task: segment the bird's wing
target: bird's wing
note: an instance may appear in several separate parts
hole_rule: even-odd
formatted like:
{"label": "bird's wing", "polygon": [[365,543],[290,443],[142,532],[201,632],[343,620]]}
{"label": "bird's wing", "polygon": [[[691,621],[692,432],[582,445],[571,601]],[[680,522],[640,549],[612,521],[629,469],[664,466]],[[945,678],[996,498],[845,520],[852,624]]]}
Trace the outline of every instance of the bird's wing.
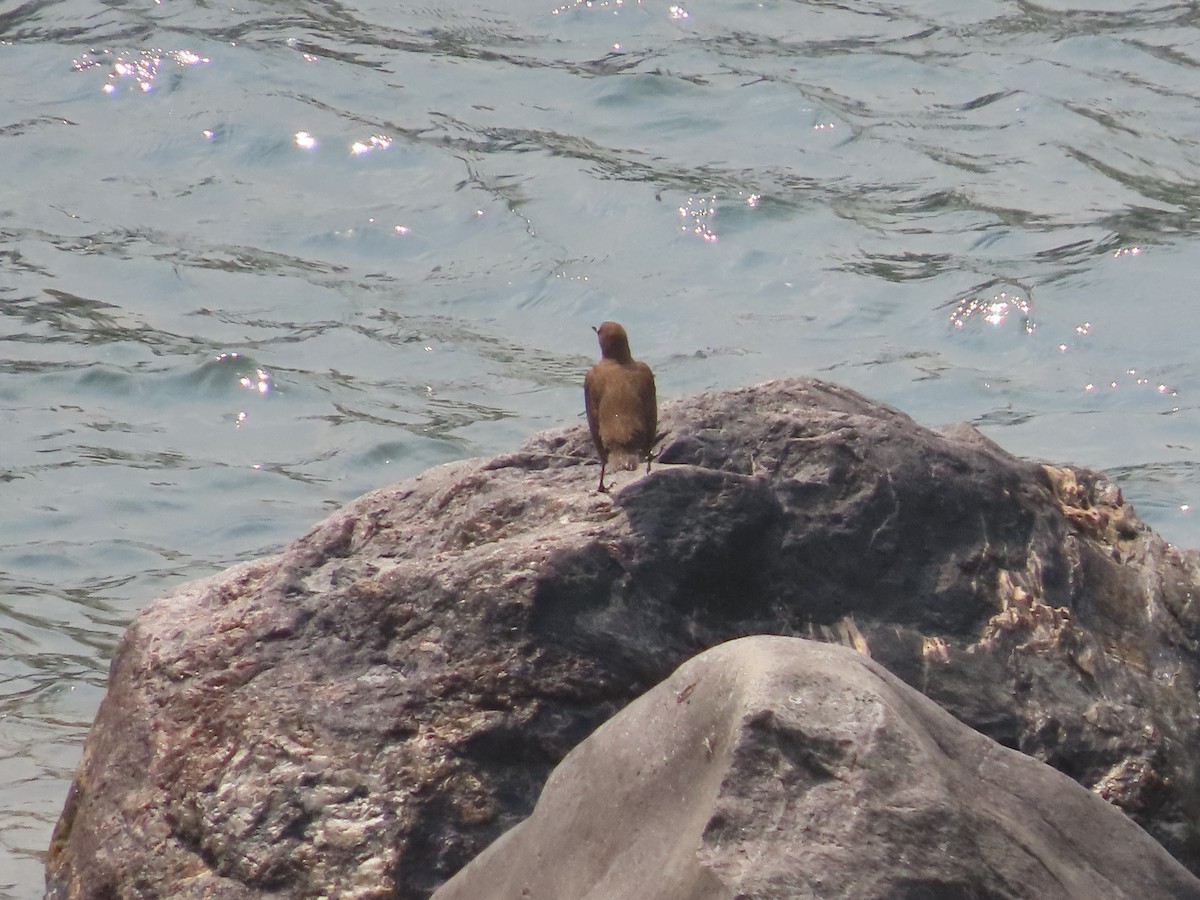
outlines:
{"label": "bird's wing", "polygon": [[654,376],[648,365],[643,362],[637,362],[637,368],[642,384],[642,389],[638,392],[643,404],[642,413],[642,422],[648,425],[646,438],[648,442],[647,448],[653,444],[657,429],[658,418],[656,388]]}
{"label": "bird's wing", "polygon": [[599,418],[599,385],[596,376],[596,367],[592,367],[586,374],[584,386],[585,400],[585,410],[591,435],[595,446],[598,451],[603,452],[603,447],[600,435]]}

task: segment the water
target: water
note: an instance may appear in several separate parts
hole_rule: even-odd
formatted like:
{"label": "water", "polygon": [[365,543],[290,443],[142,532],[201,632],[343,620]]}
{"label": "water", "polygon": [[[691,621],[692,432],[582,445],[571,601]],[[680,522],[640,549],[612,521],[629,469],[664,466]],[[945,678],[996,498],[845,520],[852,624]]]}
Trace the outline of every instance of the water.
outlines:
{"label": "water", "polygon": [[1200,546],[1200,441],[1194,287],[1200,211],[1200,15],[1192,3],[1062,3],[668,2],[516,0],[443,4],[161,0],[0,1],[0,405],[5,419],[0,474],[0,898],[40,897],[44,852],[123,627],[144,603],[176,584],[281,546],[342,501],[444,461],[508,449],[533,432],[579,418],[581,374],[596,352],[590,325],[611,317],[627,325],[635,354],[655,366],[662,397],[805,372],[845,383],[933,423],[968,420],[1015,453],[1106,468],[1143,515],[1175,543]]}

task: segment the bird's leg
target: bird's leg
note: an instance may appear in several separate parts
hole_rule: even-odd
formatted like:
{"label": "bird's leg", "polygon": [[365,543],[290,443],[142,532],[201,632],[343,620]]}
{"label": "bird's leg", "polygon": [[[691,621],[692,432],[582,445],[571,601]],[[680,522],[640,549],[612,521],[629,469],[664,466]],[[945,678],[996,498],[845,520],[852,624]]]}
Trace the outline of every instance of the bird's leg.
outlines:
{"label": "bird's leg", "polygon": [[664,430],[657,433],[647,452],[647,474],[649,474],[651,462],[661,454],[661,448],[655,449],[670,432]]}
{"label": "bird's leg", "polygon": [[601,458],[601,467],[599,481],[597,489],[597,493],[607,493],[608,489],[604,483],[604,478],[607,461],[607,457],[605,456]]}

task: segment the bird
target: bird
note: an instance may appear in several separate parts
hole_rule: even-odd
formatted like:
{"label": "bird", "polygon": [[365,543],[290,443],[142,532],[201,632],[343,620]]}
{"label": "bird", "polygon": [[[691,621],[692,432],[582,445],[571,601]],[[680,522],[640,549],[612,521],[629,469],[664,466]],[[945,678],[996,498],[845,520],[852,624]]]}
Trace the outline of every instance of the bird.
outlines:
{"label": "bird", "polygon": [[651,450],[657,438],[657,400],[654,376],[649,366],[632,358],[626,330],[618,322],[606,321],[593,329],[598,336],[602,357],[586,374],[584,383],[585,407],[589,427],[601,464],[598,492],[607,493],[609,489],[604,482],[606,470],[610,463],[614,468],[633,471],[643,457],[649,474]]}

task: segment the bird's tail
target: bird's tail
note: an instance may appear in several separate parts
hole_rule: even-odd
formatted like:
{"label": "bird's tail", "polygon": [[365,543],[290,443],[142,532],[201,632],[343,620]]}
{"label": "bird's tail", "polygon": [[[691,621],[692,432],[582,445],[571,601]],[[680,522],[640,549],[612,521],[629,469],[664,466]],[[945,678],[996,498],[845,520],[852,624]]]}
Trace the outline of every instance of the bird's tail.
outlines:
{"label": "bird's tail", "polygon": [[625,451],[611,451],[608,461],[608,467],[612,470],[617,470],[632,471],[638,468],[640,462],[639,457],[636,453]]}

